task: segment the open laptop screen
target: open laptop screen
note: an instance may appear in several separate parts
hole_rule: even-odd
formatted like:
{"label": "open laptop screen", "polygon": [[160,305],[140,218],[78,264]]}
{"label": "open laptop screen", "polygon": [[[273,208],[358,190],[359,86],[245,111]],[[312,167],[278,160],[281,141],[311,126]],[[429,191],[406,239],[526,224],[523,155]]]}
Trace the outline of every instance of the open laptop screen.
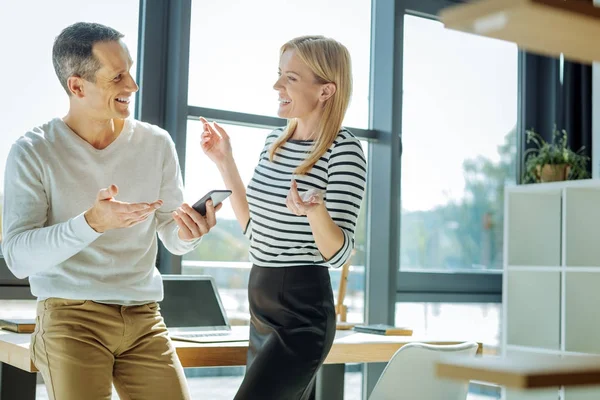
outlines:
{"label": "open laptop screen", "polygon": [[218,326],[222,327],[228,325],[221,309],[210,279],[164,279],[164,299],[160,303],[161,313],[168,328],[203,327],[214,327]]}

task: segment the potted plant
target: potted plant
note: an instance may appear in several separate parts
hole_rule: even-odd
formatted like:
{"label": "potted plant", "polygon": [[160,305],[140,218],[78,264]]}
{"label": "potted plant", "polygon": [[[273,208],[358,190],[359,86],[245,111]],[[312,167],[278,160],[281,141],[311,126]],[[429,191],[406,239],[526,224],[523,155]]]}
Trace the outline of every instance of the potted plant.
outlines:
{"label": "potted plant", "polygon": [[583,146],[576,152],[570,149],[567,144],[567,133],[564,129],[560,131],[555,126],[553,131],[552,138],[550,142],[545,141],[539,134],[532,129],[526,130],[527,140],[527,144],[532,143],[536,146],[525,151],[524,155],[525,163],[524,183],[533,183],[583,179],[588,178],[587,164],[591,158],[582,153],[585,147]]}

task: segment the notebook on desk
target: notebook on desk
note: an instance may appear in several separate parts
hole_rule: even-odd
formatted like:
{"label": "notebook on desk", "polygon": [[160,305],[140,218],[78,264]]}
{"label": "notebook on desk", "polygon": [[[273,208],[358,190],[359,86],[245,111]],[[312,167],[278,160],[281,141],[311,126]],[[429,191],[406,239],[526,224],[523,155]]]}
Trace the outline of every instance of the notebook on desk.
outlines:
{"label": "notebook on desk", "polygon": [[19,333],[32,333],[35,328],[35,319],[0,319],[0,329],[8,330],[9,331]]}
{"label": "notebook on desk", "polygon": [[172,339],[204,343],[217,342],[248,341],[249,337],[249,330],[232,330],[213,278],[209,276],[179,275],[163,275],[164,293],[164,299],[159,303],[161,312]]}
{"label": "notebook on desk", "polygon": [[370,325],[356,325],[354,328],[355,331],[365,333],[385,335],[396,336],[411,336],[413,332],[412,328],[405,327],[401,327],[393,326],[382,324],[374,324]]}

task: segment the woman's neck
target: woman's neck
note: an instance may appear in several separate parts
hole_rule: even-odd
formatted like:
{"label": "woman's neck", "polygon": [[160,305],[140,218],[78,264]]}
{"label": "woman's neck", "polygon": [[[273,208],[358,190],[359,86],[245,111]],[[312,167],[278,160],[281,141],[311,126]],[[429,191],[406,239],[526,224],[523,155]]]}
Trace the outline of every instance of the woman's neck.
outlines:
{"label": "woman's neck", "polygon": [[296,127],[293,134],[292,133],[291,139],[296,140],[314,140],[317,138],[318,134],[317,130],[319,125],[320,120],[322,116],[322,112],[317,114],[316,112],[304,118],[298,118]]}

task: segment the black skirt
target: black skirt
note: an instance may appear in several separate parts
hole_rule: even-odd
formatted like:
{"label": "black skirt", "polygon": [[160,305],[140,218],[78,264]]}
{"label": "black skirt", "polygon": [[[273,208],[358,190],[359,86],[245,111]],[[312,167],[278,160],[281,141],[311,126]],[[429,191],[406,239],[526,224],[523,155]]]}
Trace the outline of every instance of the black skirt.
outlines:
{"label": "black skirt", "polygon": [[321,366],[332,346],[336,331],[335,312],[332,290],[328,268],[318,266],[276,267],[269,268],[253,266],[250,274],[248,292],[251,317],[250,338],[246,373],[234,400],[304,400],[310,397],[317,369]]}

